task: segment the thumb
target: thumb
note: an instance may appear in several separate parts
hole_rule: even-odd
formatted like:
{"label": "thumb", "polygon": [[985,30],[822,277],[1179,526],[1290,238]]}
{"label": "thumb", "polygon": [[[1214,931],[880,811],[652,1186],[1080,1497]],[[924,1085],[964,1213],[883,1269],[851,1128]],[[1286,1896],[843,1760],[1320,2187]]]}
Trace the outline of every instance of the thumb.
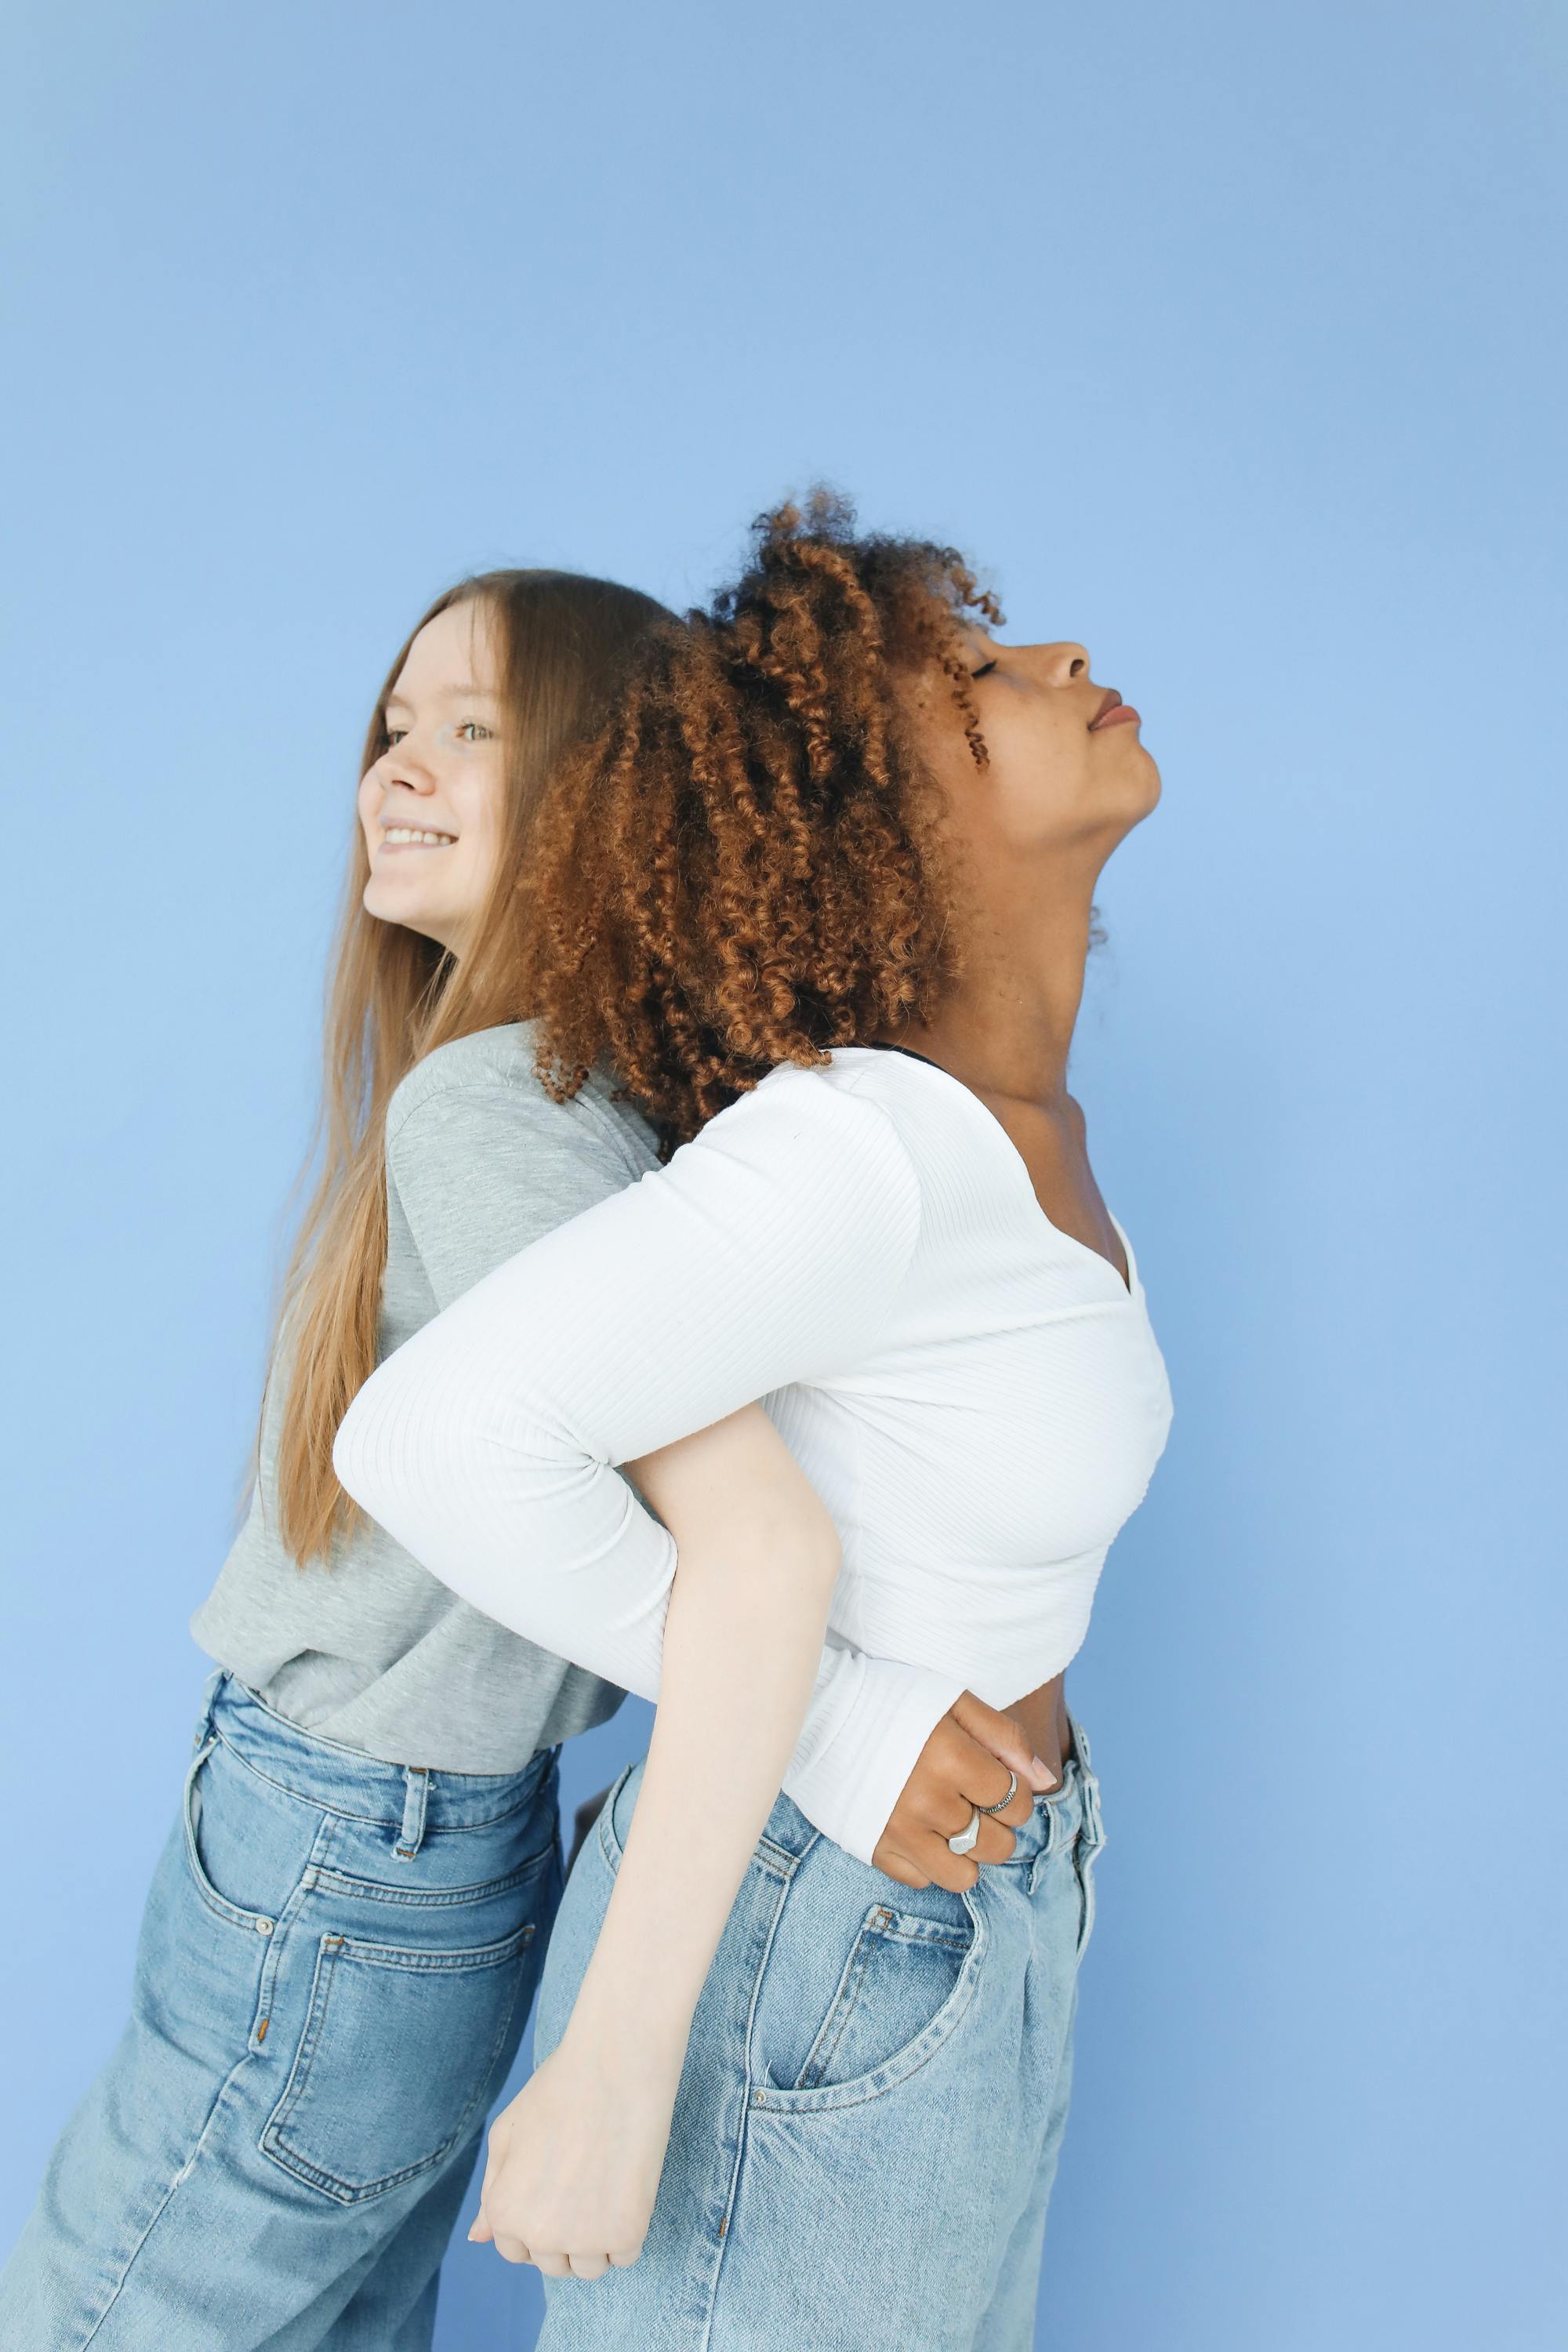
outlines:
{"label": "thumb", "polygon": [[1033,1751],[1032,1746],[1015,1719],[986,1705],[972,1692],[964,1692],[954,1705],[951,1714],[962,1728],[1038,1795],[1058,1787],[1058,1776]]}
{"label": "thumb", "polygon": [[468,2234],[469,2242],[479,2243],[493,2242],[494,2231],[485,2215],[482,2206],[480,2211]]}

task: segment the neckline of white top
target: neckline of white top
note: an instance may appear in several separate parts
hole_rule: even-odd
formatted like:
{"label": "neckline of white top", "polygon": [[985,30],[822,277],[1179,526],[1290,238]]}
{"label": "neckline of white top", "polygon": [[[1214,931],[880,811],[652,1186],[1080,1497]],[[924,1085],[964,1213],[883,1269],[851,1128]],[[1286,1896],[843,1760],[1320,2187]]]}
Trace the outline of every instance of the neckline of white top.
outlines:
{"label": "neckline of white top", "polygon": [[893,1060],[932,1074],[941,1084],[962,1094],[996,1139],[1026,1192],[1029,1206],[1047,1230],[1069,1247],[1090,1258],[1109,1273],[1121,1297],[1132,1304],[1141,1300],[1142,1287],[1135,1254],[1127,1234],[1107,1204],[1107,1213],[1126,1254],[1128,1271],[1127,1280],[1105,1255],[1057,1225],[1040,1204],[1026,1162],[1001,1120],[976,1092],[942,1066],[905,1047],[854,1045],[832,1048],[835,1062],[847,1055],[876,1055],[880,1060]]}

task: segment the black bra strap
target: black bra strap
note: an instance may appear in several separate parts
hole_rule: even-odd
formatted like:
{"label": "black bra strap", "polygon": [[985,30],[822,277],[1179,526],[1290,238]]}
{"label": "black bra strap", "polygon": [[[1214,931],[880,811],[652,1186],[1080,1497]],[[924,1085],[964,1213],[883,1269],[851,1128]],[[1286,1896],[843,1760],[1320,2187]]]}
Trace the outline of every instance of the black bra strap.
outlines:
{"label": "black bra strap", "polygon": [[887,1051],[899,1054],[916,1060],[934,1068],[942,1069],[942,1066],[910,1048],[881,1040],[871,1041],[871,1049]]}

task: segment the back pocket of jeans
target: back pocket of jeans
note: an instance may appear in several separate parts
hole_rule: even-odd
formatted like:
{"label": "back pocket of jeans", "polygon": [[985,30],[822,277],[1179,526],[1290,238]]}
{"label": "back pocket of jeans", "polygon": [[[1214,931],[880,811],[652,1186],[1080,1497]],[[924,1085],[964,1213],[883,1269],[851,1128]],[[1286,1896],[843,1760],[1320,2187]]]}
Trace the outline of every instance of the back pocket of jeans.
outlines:
{"label": "back pocket of jeans", "polygon": [[439,2163],[458,2147],[481,2119],[528,1990],[531,1921],[499,1943],[460,1951],[423,1952],[326,1934],[320,1941],[307,2021],[285,2091],[262,2134],[260,2147],[282,2168],[341,2203],[351,2204],[391,2190]]}
{"label": "back pocket of jeans", "polygon": [[838,2086],[865,2078],[886,2076],[886,2083],[868,2084],[868,2089],[885,2087],[913,2067],[943,2040],[942,2021],[956,1994],[973,1943],[973,1927],[894,1911],[880,1904],[868,1910],[846,1962],[833,2003],[793,2087],[802,2091]]}

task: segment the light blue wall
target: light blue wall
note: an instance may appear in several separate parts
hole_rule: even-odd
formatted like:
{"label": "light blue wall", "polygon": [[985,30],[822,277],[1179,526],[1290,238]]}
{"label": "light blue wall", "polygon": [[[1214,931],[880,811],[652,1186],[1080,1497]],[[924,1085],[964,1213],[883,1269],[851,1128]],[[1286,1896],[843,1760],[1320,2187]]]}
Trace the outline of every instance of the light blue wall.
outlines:
{"label": "light blue wall", "polygon": [[[1179,1401],[1172,1447],[1147,1507],[1117,1549],[1075,1686],[1104,1773],[1110,1835],[1039,2340],[1081,2352],[1540,2352],[1563,2341],[1562,1681],[1563,586],[1561,572],[1564,23],[1547,0],[1132,0],[1097,8],[695,5],[29,4],[11,14],[0,156],[6,346],[8,1063],[27,1113],[7,1157],[8,1538],[5,2233],[18,2222],[51,2134],[117,2031],[141,1895],[169,1817],[202,1671],[183,1624],[221,1558],[250,1425],[283,1196],[305,1136],[324,946],[367,696],[411,614],[458,571],[498,561],[566,562],[692,597],[727,566],[755,509],[822,474],[855,489],[869,521],[952,535],[993,569],[1021,631],[1087,637],[1100,675],[1136,698],[1168,781],[1163,811],[1113,866],[1077,1072],[1106,1190],[1137,1238]],[[531,2337],[531,2279],[460,2244],[448,2267],[444,2352]]]}

